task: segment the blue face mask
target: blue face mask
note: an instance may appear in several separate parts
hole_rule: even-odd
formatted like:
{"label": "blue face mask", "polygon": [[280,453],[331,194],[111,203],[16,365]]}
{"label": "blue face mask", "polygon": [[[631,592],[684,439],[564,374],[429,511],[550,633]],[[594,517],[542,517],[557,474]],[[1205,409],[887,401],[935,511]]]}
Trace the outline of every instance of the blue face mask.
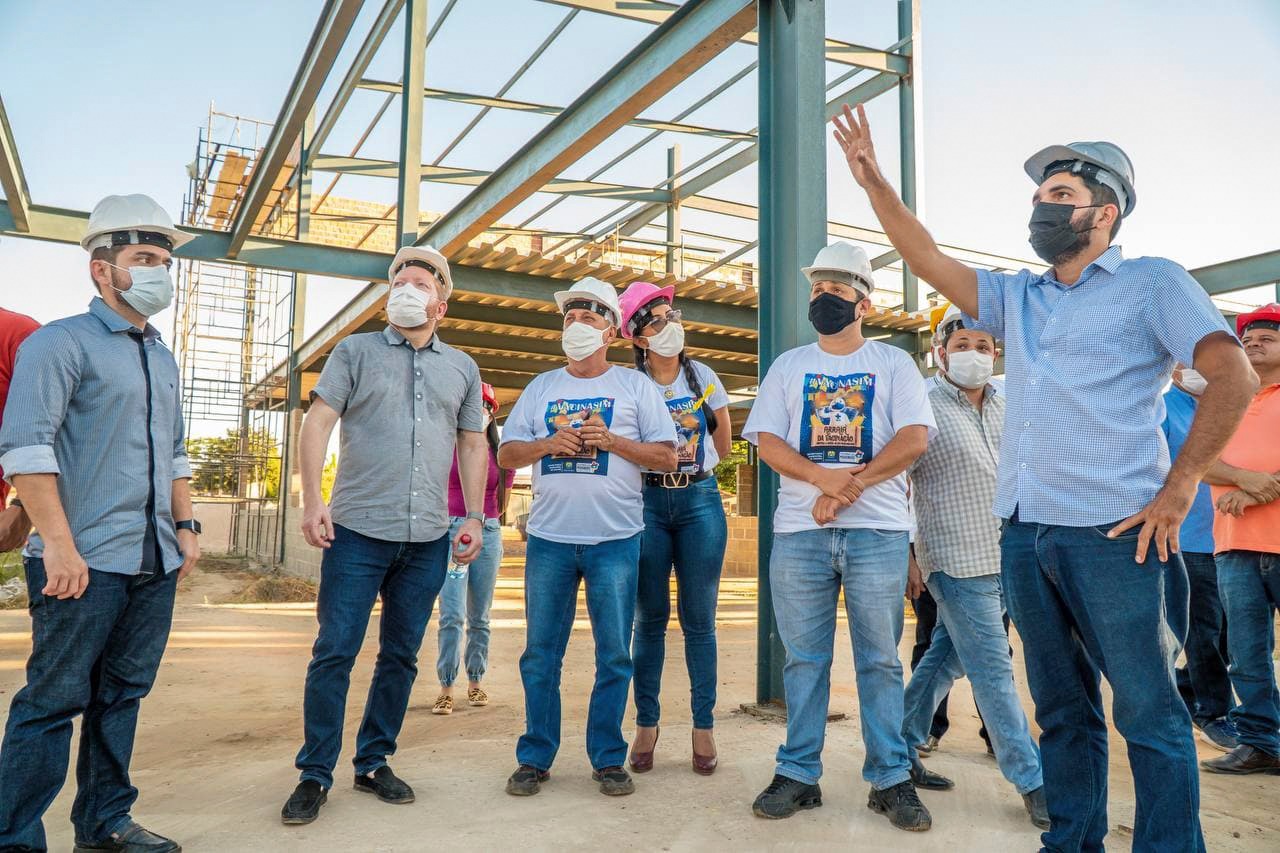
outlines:
{"label": "blue face mask", "polygon": [[164,265],[144,267],[135,265],[126,269],[107,262],[113,268],[129,273],[132,283],[131,287],[125,291],[112,285],[124,301],[143,316],[150,317],[167,308],[172,302],[174,295],[174,287],[169,270]]}

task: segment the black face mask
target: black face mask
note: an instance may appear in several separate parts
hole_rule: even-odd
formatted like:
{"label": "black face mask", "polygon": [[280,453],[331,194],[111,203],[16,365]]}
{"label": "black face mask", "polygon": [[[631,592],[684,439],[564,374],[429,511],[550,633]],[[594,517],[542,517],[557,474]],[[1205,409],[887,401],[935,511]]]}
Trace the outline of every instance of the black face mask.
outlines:
{"label": "black face mask", "polygon": [[820,335],[836,335],[858,319],[856,302],[852,302],[830,293],[822,293],[809,303],[808,319]]}
{"label": "black face mask", "polygon": [[1029,224],[1030,236],[1029,241],[1037,256],[1051,264],[1064,262],[1079,254],[1088,246],[1088,233],[1093,230],[1093,218],[1085,229],[1077,230],[1070,223],[1076,209],[1096,208],[1104,205],[1085,205],[1078,207],[1068,204],[1040,202],[1035,204]]}

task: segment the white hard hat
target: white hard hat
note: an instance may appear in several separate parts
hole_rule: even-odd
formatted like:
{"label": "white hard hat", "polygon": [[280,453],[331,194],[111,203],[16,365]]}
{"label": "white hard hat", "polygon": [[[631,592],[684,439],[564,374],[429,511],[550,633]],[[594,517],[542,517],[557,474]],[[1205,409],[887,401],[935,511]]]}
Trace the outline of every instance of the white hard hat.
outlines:
{"label": "white hard hat", "polygon": [[1025,171],[1038,185],[1051,175],[1064,171],[1090,178],[1112,189],[1117,197],[1122,218],[1128,215],[1136,204],[1136,195],[1133,184],[1134,174],[1132,162],[1119,146],[1105,141],[1095,141],[1048,146],[1030,157],[1024,164]]}
{"label": "white hard hat", "polygon": [[194,236],[176,228],[171,217],[157,202],[143,194],[107,196],[97,203],[90,216],[87,232],[81,241],[82,248],[91,251],[103,247],[140,244],[157,245],[172,251],[192,240]]}
{"label": "white hard hat", "polygon": [[573,284],[570,289],[554,292],[554,299],[559,310],[562,314],[566,312],[566,303],[576,300],[587,300],[592,301],[612,312],[612,323],[616,326],[620,324],[621,310],[617,292],[613,286],[597,278],[587,277]]}
{"label": "white hard hat", "polygon": [[838,241],[821,249],[810,266],[802,268],[802,272],[806,275],[811,283],[824,279],[842,281],[864,292],[864,296],[869,296],[875,287],[870,261],[864,249],[842,241]]}
{"label": "white hard hat", "polygon": [[935,339],[940,340],[944,340],[957,328],[964,328],[963,313],[956,305],[952,304],[947,307],[941,319],[938,323],[934,335]]}
{"label": "white hard hat", "polygon": [[394,282],[396,273],[406,264],[424,267],[434,274],[443,286],[445,301],[450,298],[453,288],[449,266],[446,258],[437,250],[430,246],[406,246],[398,250],[388,270],[388,282]]}

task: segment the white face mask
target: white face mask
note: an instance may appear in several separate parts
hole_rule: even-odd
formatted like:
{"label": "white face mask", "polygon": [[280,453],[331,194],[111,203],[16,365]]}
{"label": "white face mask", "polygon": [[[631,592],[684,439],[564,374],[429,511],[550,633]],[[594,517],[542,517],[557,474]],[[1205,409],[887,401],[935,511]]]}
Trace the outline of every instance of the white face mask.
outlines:
{"label": "white face mask", "polygon": [[141,315],[151,317],[168,307],[173,300],[174,288],[169,270],[163,266],[131,266],[127,270],[107,262],[112,267],[129,273],[132,283],[130,289],[122,290],[111,285],[120,295],[123,300]]}
{"label": "white face mask", "polygon": [[685,337],[684,331],[681,325],[677,323],[669,323],[658,333],[647,338],[649,348],[654,354],[665,357],[672,357],[677,355],[684,349]]}
{"label": "white face mask", "polygon": [[977,389],[985,386],[993,373],[994,363],[994,356],[973,350],[948,353],[948,362],[945,372],[947,377],[958,386],[968,389]]}
{"label": "white face mask", "polygon": [[583,322],[573,322],[562,332],[562,349],[571,360],[582,361],[589,357],[603,346],[605,330],[598,329]]}
{"label": "white face mask", "polygon": [[387,306],[388,321],[393,325],[404,328],[416,328],[424,325],[431,319],[428,315],[428,310],[433,307],[434,299],[412,284],[405,284],[398,287],[392,287]]}
{"label": "white face mask", "polygon": [[1203,376],[1193,369],[1186,368],[1181,371],[1181,377],[1179,384],[1185,391],[1194,396],[1199,396],[1203,393],[1207,386],[1207,381]]}

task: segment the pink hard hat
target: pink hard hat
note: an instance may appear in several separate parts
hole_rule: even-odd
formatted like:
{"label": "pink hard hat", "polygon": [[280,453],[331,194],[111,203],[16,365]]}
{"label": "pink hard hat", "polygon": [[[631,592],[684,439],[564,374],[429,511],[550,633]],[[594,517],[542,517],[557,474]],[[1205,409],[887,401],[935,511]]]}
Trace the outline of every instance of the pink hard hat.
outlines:
{"label": "pink hard hat", "polygon": [[631,329],[631,319],[645,307],[656,300],[665,298],[669,305],[674,299],[675,286],[659,287],[649,282],[635,281],[621,294],[620,301],[622,316],[620,327],[623,338],[632,339],[634,335]]}

